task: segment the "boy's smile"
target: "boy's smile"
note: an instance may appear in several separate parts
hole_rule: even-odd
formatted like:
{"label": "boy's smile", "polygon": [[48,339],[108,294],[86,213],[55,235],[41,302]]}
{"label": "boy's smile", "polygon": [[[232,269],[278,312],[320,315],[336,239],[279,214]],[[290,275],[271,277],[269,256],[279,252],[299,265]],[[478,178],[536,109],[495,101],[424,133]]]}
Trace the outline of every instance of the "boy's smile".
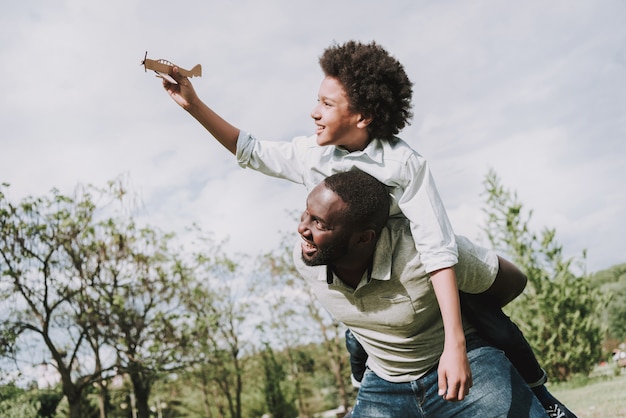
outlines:
{"label": "boy's smile", "polygon": [[321,84],[318,95],[318,104],[313,108],[311,115],[317,126],[316,132],[318,146],[330,145],[340,146],[350,151],[364,150],[370,140],[367,128],[370,120],[363,118],[361,114],[353,112],[350,108],[350,103],[343,87],[338,80],[332,77],[326,77]]}

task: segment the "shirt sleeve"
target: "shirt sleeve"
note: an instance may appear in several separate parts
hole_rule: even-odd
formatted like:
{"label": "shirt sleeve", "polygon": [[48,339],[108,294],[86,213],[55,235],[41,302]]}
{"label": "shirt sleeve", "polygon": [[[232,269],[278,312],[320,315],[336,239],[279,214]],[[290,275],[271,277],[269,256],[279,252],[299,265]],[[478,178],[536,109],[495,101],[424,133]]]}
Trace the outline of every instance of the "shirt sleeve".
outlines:
{"label": "shirt sleeve", "polygon": [[458,261],[458,254],[454,232],[430,171],[426,160],[415,152],[407,161],[405,165],[406,172],[404,178],[408,179],[401,196],[398,197],[398,204],[401,211],[411,224],[411,230],[417,250],[428,273],[444,268],[453,267]]}
{"label": "shirt sleeve", "polygon": [[497,255],[493,250],[478,246],[464,236],[457,235],[456,239],[458,251],[458,257],[459,261],[455,268],[458,287],[463,292],[475,294],[482,293],[491,287],[494,282],[499,269],[499,263]]}
{"label": "shirt sleeve", "polygon": [[238,164],[244,168],[250,168],[270,176],[285,179],[300,184],[304,184],[303,176],[305,171],[304,164],[305,153],[303,141],[296,137],[292,142],[276,141],[262,141],[257,139],[247,132],[240,131],[237,143],[236,156]]}

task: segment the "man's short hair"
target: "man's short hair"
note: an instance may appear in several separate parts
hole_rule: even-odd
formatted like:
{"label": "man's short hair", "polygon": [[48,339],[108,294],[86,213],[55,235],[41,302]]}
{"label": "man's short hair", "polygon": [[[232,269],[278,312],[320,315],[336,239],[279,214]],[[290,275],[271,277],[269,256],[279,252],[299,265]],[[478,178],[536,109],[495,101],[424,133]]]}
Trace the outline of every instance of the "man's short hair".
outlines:
{"label": "man's short hair", "polygon": [[347,205],[347,210],[345,214],[347,221],[363,229],[373,229],[378,235],[386,224],[389,216],[390,200],[389,192],[386,186],[375,178],[368,174],[358,169],[354,169],[349,171],[334,174],[328,177],[324,181],[324,185],[330,190],[337,194]]}
{"label": "man's short hair", "polygon": [[320,65],[325,75],[336,79],[341,83],[347,94],[351,111],[373,119],[367,128],[371,138],[376,138],[391,141],[410,121],[413,115],[411,110],[412,90],[412,83],[409,79],[401,63],[389,54],[385,49],[374,42],[367,44],[354,41],[349,41],[341,45],[333,45],[325,50],[319,60]]}

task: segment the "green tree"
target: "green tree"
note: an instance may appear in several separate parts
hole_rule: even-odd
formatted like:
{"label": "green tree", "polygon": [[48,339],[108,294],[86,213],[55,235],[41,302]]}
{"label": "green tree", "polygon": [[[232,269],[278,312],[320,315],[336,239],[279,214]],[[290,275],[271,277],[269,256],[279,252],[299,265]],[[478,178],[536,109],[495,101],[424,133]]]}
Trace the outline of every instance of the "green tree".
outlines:
{"label": "green tree", "polygon": [[38,338],[37,344],[47,349],[60,376],[64,395],[67,399],[70,418],[88,417],[83,400],[88,390],[97,384],[101,418],[106,418],[108,396],[105,381],[118,373],[127,374],[132,382],[139,418],[150,417],[149,400],[151,386],[160,374],[183,368],[187,364],[183,349],[188,337],[180,326],[186,307],[181,301],[180,288],[185,286],[185,270],[177,249],[173,248],[173,236],[152,228],[137,226],[128,206],[130,196],[120,181],[111,183],[109,189],[87,188],[78,187],[74,196],[68,197],[53,191],[51,197],[27,198],[18,204],[11,203],[4,192],[0,194],[0,288],[5,316],[0,323],[2,354],[16,358],[20,349]]}
{"label": "green tree", "polygon": [[274,341],[285,351],[290,361],[290,374],[295,386],[298,409],[301,416],[308,416],[310,412],[306,398],[311,392],[306,369],[302,365],[297,347],[313,342],[322,343],[326,355],[315,364],[329,369],[334,379],[332,386],[333,406],[338,402],[347,409],[350,405],[346,383],[348,375],[348,356],[344,338],[345,326],[335,320],[320,304],[310,288],[305,284],[296,270],[292,260],[293,234],[284,234],[283,245],[275,251],[261,257],[258,279],[264,289],[265,301],[270,307],[269,320],[263,324],[263,330],[269,340]]}
{"label": "green tree", "polygon": [[283,366],[276,360],[274,353],[270,345],[266,343],[265,348],[261,353],[265,378],[264,386],[266,402],[269,412],[273,418],[289,418],[299,415],[293,404],[287,400],[282,387],[286,376]]}
{"label": "green tree", "polygon": [[32,394],[11,385],[8,386],[0,387],[0,416],[4,418],[37,418],[41,416],[39,413],[40,409],[40,405],[37,399],[32,396]]}
{"label": "green tree", "polygon": [[608,338],[618,343],[626,340],[626,300],[626,264],[621,264],[596,273],[592,277],[594,286],[598,288],[603,294],[607,295],[610,299],[604,310],[603,318],[606,324],[608,333]]}
{"label": "green tree", "polygon": [[242,418],[243,376],[246,364],[246,342],[243,335],[251,314],[249,291],[245,277],[241,277],[239,264],[235,259],[225,256],[208,235],[196,227],[196,238],[186,274],[191,278],[185,289],[181,294],[190,319],[184,325],[184,333],[190,335],[187,355],[192,365],[188,374],[198,385],[203,395],[205,416],[212,416],[211,411],[217,411],[217,415],[221,417]]}
{"label": "green tree", "polygon": [[3,301],[3,318],[0,322],[0,334],[2,338],[2,354],[17,359],[22,347],[28,347],[33,344],[48,351],[52,364],[57,370],[61,379],[61,386],[70,408],[70,418],[82,418],[87,416],[81,405],[85,390],[101,379],[106,367],[99,368],[83,360],[87,358],[100,358],[101,347],[96,339],[91,338],[91,326],[82,320],[84,313],[77,301],[81,299],[88,284],[81,279],[81,275],[68,252],[68,248],[79,248],[92,236],[96,206],[92,195],[93,189],[76,188],[75,197],[64,196],[54,189],[49,197],[27,198],[16,204],[12,203],[5,192],[9,188],[5,184],[0,190],[0,297]]}
{"label": "green tree", "polygon": [[535,351],[540,361],[550,376],[560,381],[568,379],[572,374],[579,373],[587,375],[601,357],[602,332],[598,315],[605,300],[597,290],[592,288],[588,276],[575,274],[575,269],[584,271],[584,252],[581,259],[564,258],[561,245],[555,240],[556,234],[555,229],[544,229],[539,236],[531,231],[529,224],[532,212],[526,213],[516,194],[503,187],[495,173],[490,170],[485,179],[487,225],[485,230],[492,245],[510,258],[524,271],[529,280],[525,291],[509,308],[515,320]]}
{"label": "green tree", "polygon": [[[173,235],[148,227],[138,227],[131,217],[109,219],[99,225],[104,235],[98,242],[97,274],[93,276],[90,288],[90,298],[84,298],[86,305],[84,311],[89,313],[89,323],[100,330],[103,339],[116,352],[116,373],[127,374],[132,384],[138,418],[150,417],[149,400],[152,386],[162,374],[182,369],[187,365],[183,350],[188,340],[180,326],[186,311],[180,296],[187,279],[176,249],[172,248]],[[81,257],[81,263],[89,263],[88,257]]]}

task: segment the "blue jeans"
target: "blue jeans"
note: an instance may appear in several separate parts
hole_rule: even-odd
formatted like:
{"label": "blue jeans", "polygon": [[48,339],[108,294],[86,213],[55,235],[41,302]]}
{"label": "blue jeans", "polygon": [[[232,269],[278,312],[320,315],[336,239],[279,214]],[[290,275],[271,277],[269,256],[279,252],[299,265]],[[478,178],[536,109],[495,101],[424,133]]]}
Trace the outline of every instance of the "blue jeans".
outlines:
{"label": "blue jeans", "polygon": [[349,329],[347,329],[345,333],[345,341],[346,347],[350,355],[349,359],[350,359],[351,372],[356,381],[361,382],[362,379],[366,370],[366,363],[368,355]]}
{"label": "blue jeans", "polygon": [[438,393],[438,376],[436,366],[420,379],[405,383],[391,383],[382,379],[369,369],[365,372],[352,414],[352,418],[444,418],[448,417],[487,418],[498,417],[521,418],[547,418],[546,412],[532,392],[505,356],[503,352],[489,345],[476,334],[471,334],[466,337],[467,351],[473,378],[473,386],[464,401],[455,402],[445,401]]}

